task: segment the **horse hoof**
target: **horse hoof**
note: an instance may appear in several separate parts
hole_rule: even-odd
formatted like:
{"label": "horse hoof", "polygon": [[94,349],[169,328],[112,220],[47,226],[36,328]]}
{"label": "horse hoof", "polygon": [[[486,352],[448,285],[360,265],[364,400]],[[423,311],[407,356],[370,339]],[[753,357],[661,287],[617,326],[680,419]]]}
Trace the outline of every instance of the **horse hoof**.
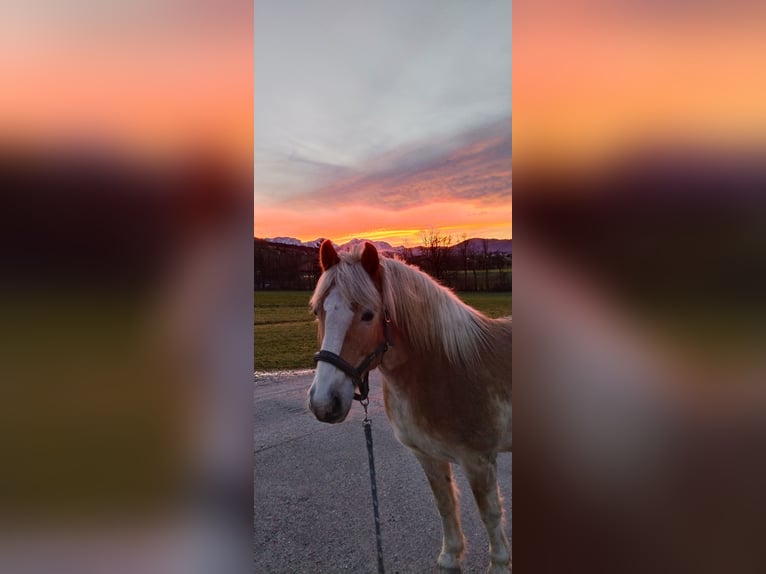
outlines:
{"label": "horse hoof", "polygon": [[486,573],[491,574],[507,574],[512,571],[512,568],[510,562],[506,563],[499,563],[491,562]]}
{"label": "horse hoof", "polygon": [[438,559],[435,572],[439,574],[461,574],[462,570],[459,562],[456,556],[451,554],[441,554]]}

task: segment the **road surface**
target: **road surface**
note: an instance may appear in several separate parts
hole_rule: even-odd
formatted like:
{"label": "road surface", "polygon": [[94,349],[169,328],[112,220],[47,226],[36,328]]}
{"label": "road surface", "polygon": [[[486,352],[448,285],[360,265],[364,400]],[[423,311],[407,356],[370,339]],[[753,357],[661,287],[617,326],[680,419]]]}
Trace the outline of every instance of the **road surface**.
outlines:
{"label": "road surface", "polygon": [[[363,410],[356,401],[345,423],[333,425],[318,422],[307,408],[307,392],[314,373],[256,374],[254,412],[254,518],[255,524],[254,569],[256,573],[377,573],[375,538],[366,448],[362,424]],[[441,524],[425,476],[413,455],[395,439],[384,411],[379,372],[373,372],[370,378],[370,402],[385,568],[387,573],[432,573],[441,546]],[[465,573],[485,572],[488,563],[487,536],[477,512],[470,489],[460,468],[452,466],[461,492],[462,522],[468,545],[463,564]],[[511,485],[512,455],[504,453],[497,458],[501,492],[505,497],[508,536],[511,540]]]}

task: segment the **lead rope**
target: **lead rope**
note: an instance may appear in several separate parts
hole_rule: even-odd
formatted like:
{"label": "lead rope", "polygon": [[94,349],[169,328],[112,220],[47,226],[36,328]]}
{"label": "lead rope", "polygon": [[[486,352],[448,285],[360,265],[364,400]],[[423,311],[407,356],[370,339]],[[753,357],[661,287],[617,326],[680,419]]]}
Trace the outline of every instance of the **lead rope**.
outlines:
{"label": "lead rope", "polygon": [[379,574],[384,574],[382,543],[378,501],[374,460],[371,427],[371,421],[368,417],[368,409],[369,399],[365,398],[364,400],[360,401],[364,409],[364,419],[363,423],[368,455],[370,473],[371,491],[373,506],[376,538],[378,570]]}

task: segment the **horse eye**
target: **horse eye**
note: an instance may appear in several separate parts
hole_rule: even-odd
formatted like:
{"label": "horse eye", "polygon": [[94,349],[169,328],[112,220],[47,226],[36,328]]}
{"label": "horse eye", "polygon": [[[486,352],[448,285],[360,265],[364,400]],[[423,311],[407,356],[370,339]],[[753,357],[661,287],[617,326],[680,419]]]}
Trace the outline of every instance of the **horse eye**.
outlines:
{"label": "horse eye", "polygon": [[366,311],[362,314],[361,319],[363,321],[370,321],[374,318],[374,313],[371,311]]}

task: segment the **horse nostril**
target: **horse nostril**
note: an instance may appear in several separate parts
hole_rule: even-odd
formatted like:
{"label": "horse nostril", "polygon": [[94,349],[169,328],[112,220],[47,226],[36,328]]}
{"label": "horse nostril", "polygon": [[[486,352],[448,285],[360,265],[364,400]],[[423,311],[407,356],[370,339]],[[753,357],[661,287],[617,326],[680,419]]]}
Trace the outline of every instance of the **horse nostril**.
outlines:
{"label": "horse nostril", "polygon": [[339,415],[341,412],[341,402],[339,397],[337,394],[333,396],[332,403],[332,407],[331,411],[333,415]]}

